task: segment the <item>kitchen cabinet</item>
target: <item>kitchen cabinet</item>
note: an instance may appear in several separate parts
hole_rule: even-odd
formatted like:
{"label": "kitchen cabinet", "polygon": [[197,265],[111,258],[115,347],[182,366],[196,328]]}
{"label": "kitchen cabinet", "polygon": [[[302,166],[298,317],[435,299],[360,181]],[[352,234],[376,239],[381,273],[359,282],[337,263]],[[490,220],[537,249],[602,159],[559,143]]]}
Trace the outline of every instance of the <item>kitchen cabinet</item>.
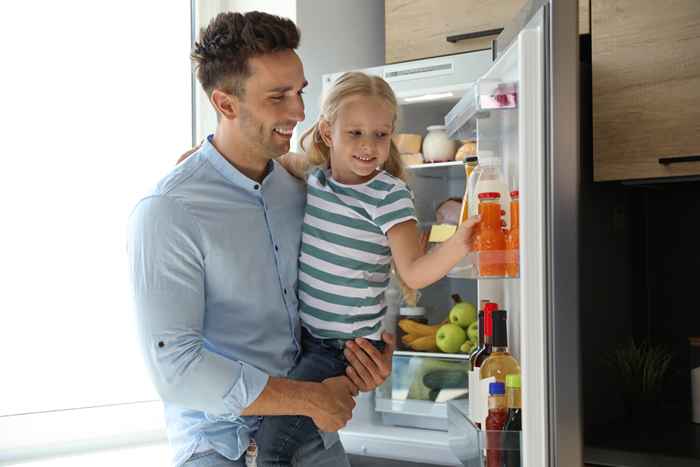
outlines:
{"label": "kitchen cabinet", "polygon": [[[526,0],[442,0],[438,1],[420,0],[385,0],[386,46],[386,63],[392,63],[490,48],[492,40],[496,38],[501,29],[510,23],[522,7],[526,4]],[[589,32],[589,0],[579,0],[579,33],[584,34]],[[461,35],[471,36],[463,39],[453,38]]]}
{"label": "kitchen cabinet", "polygon": [[664,3],[653,0],[591,0],[592,84],[594,181],[625,180],[700,175],[700,117],[700,22],[700,3],[696,0],[670,0]]}

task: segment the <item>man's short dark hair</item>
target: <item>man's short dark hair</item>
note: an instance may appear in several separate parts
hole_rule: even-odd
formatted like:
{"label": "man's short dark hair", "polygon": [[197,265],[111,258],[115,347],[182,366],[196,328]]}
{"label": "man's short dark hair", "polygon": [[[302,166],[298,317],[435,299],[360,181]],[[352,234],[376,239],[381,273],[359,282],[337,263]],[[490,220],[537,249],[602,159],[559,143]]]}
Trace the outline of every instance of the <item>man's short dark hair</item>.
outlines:
{"label": "man's short dark hair", "polygon": [[240,97],[244,92],[244,81],[250,74],[248,59],[260,55],[290,49],[297,49],[300,38],[300,32],[291,20],[277,16],[257,11],[253,11],[244,14],[231,12],[221,13],[212,20],[207,27],[201,29],[199,41],[195,42],[191,57],[196,66],[197,77],[206,93],[210,96],[212,91],[217,88]]}

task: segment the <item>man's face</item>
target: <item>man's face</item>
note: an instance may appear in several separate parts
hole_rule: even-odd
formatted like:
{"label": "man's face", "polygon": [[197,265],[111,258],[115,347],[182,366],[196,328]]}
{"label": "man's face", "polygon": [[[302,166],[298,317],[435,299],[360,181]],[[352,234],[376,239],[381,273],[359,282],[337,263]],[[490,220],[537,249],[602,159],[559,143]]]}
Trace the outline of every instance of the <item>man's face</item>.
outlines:
{"label": "man's face", "polygon": [[294,51],[285,50],[252,58],[249,62],[251,74],[244,82],[244,93],[239,102],[239,111],[237,121],[241,144],[249,151],[267,159],[275,158],[289,152],[292,132],[296,124],[305,118],[302,90],[308,84],[305,78],[302,63]]}

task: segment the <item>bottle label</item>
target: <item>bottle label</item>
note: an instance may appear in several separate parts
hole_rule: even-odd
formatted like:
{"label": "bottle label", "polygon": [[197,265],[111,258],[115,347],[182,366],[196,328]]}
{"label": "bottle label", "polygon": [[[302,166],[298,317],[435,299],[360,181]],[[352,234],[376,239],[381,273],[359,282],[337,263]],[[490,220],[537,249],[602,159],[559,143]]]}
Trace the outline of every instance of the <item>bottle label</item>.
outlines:
{"label": "bottle label", "polygon": [[480,379],[477,386],[478,390],[478,396],[476,410],[476,421],[480,422],[482,427],[485,427],[485,420],[488,415],[489,384],[496,381],[496,377],[492,376],[484,379]]}

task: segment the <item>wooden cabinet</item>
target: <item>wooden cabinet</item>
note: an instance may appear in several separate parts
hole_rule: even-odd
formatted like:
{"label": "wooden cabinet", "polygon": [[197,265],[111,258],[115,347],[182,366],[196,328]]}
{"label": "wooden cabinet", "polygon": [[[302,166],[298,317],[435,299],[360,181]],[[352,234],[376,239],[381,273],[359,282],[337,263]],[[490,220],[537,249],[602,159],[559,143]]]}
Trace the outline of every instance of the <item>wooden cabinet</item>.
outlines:
{"label": "wooden cabinet", "polygon": [[[451,42],[446,39],[451,36],[480,33],[497,30],[505,27],[513,20],[520,9],[526,4],[526,0],[385,0],[385,20],[386,28],[385,55],[386,63],[392,63],[490,48],[492,40],[496,38],[498,33]],[[579,32],[583,34],[589,31],[589,0],[579,0]]]}
{"label": "wooden cabinet", "polygon": [[476,33],[503,28],[512,20],[519,9],[525,4],[525,0],[385,0],[386,43],[386,62],[391,63],[489,48],[498,33],[484,37],[462,40],[452,43],[447,40],[447,36]]}
{"label": "wooden cabinet", "polygon": [[[700,33],[700,0],[591,0],[591,15],[594,175],[595,181],[640,179],[692,175],[700,175],[700,161],[690,162],[694,158],[686,156],[700,155]],[[664,164],[659,161],[671,157],[679,157],[679,162]]]}

